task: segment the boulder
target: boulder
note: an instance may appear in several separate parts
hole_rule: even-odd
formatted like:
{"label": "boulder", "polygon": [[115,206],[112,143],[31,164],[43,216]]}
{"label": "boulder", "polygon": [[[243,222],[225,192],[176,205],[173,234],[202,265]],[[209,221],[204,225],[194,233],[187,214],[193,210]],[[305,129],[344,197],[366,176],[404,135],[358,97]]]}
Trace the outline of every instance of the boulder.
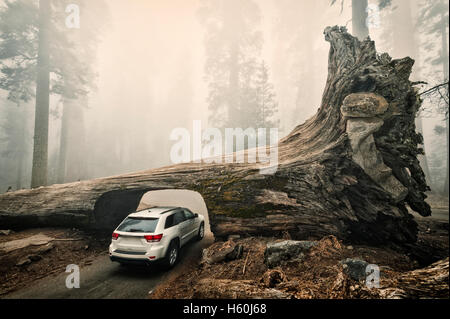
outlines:
{"label": "boulder", "polygon": [[287,240],[285,241],[272,243],[268,243],[264,254],[264,262],[269,268],[273,268],[283,264],[287,261],[292,260],[299,260],[303,259],[305,253],[318,243],[314,241],[301,241]]}
{"label": "boulder", "polygon": [[351,278],[356,281],[365,280],[366,278],[366,269],[369,264],[366,261],[358,259],[347,258],[347,259],[340,261],[343,267],[344,273],[348,275]]}
{"label": "boulder", "polygon": [[343,105],[341,111],[344,117],[361,118],[368,118],[373,117],[384,114],[388,109],[389,105],[385,98],[379,95],[372,93],[356,93],[348,95],[344,100]]}

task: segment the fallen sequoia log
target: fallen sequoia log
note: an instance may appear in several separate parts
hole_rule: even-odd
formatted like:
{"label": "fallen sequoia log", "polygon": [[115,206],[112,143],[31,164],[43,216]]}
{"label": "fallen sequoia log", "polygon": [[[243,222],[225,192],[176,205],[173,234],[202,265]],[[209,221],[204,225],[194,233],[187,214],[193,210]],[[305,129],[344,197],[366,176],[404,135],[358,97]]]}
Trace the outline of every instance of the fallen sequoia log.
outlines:
{"label": "fallen sequoia log", "polygon": [[277,235],[288,232],[293,239],[321,238],[327,235],[334,235],[340,239],[363,243],[414,242],[417,236],[417,224],[407,210],[406,204],[425,217],[432,214],[424,193],[428,188],[417,157],[423,151],[417,147],[423,140],[415,131],[414,119],[421,103],[413,84],[409,79],[414,61],[408,58],[393,61],[387,54],[377,55],[374,42],[369,39],[361,42],[341,27],[330,27],[325,30],[325,38],[331,45],[329,56],[329,72],[321,106],[315,116],[296,128],[278,143],[278,168],[273,175],[263,175],[258,172],[262,164],[186,163],[137,173],[27,190],[0,195],[0,228],[20,228],[42,226],[89,226],[111,230],[125,216],[136,208],[142,195],[147,191],[165,189],[185,189],[200,192],[207,206],[212,230],[216,237],[225,237],[230,234],[253,235]]}

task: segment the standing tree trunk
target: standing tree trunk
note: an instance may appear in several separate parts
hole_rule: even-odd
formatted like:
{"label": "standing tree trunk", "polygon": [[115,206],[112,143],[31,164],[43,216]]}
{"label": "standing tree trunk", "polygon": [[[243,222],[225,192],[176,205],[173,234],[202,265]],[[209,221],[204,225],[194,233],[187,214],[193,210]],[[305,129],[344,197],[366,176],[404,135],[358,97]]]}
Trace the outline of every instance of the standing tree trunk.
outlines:
{"label": "standing tree trunk", "polygon": [[236,123],[239,118],[239,62],[239,46],[236,39],[232,39],[230,45],[230,63],[229,68],[230,72],[229,77],[228,96],[229,94],[228,103],[228,118],[226,123],[227,127],[233,127],[233,123]]}
{"label": "standing tree trunk", "polygon": [[58,162],[57,179],[57,183],[61,184],[65,182],[66,178],[67,149],[69,129],[70,113],[72,105],[68,100],[68,98],[63,98],[63,108],[61,124],[60,142],[59,151]]}
{"label": "standing tree trunk", "polygon": [[49,46],[50,18],[51,5],[49,0],[40,0],[39,5],[39,41],[37,69],[36,104],[35,116],[34,143],[32,175],[31,187],[34,188],[47,185],[48,145],[49,104],[50,87],[49,82],[50,74],[49,61],[50,57]]}
{"label": "standing tree trunk", "polygon": [[[416,37],[417,31],[414,25],[412,14],[411,0],[397,0],[394,4],[398,7],[391,14],[391,31],[393,31],[393,52],[395,57],[410,56],[414,59],[419,59],[419,52]],[[427,181],[427,184],[431,186],[431,177],[424,143],[419,146],[424,149],[424,154],[419,156],[419,160]],[[423,120],[419,111],[416,121],[417,132],[423,136]],[[413,74],[413,78],[420,79],[420,69],[416,68]]]}
{"label": "standing tree trunk", "polygon": [[16,154],[17,164],[17,176],[16,189],[18,190],[22,189],[23,169],[26,156],[26,139],[27,123],[25,109],[23,111],[22,120],[20,123],[21,128],[20,126],[18,149]]}
{"label": "standing tree trunk", "polygon": [[[69,110],[66,136],[65,156],[66,160],[65,165],[65,178],[66,182],[72,182],[86,179],[86,138],[85,133],[84,110],[83,106],[88,105],[87,96],[81,96],[76,100],[68,100],[68,110]],[[129,142],[129,151],[127,152],[132,159],[134,157],[130,154],[135,154],[135,150],[139,148],[139,146]]]}
{"label": "standing tree trunk", "polygon": [[349,34],[345,28],[330,27],[325,30],[325,39],[330,42],[329,73],[321,106],[315,116],[296,128],[278,143],[278,163],[270,163],[278,169],[271,175],[261,174],[260,168],[267,167],[269,163],[187,163],[131,174],[0,195],[0,224],[12,228],[36,227],[40,225],[85,225],[112,230],[122,219],[137,208],[141,197],[148,191],[162,189],[186,189],[200,192],[207,206],[212,230],[217,238],[223,238],[230,234],[276,236],[287,231],[293,239],[318,238],[331,234],[348,241],[376,244],[414,242],[417,238],[417,224],[406,208],[406,204],[424,216],[431,215],[430,207],[424,202],[427,185],[417,157],[420,138],[415,131],[415,116],[420,106],[420,100],[409,78],[414,61],[408,58],[393,61],[387,54],[377,55],[374,42],[367,40],[361,42]]}
{"label": "standing tree trunk", "polygon": [[368,0],[352,0],[352,32],[354,36],[361,40],[363,40],[369,36],[369,29],[367,24],[368,14],[367,10],[368,6]]}

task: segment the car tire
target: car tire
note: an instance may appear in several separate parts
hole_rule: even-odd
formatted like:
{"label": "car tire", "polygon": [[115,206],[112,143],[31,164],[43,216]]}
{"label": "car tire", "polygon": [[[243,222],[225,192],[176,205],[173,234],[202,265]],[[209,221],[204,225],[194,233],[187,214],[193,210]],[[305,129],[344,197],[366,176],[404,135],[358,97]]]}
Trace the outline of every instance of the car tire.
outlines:
{"label": "car tire", "polygon": [[202,222],[200,225],[197,236],[197,241],[201,241],[204,237],[205,231],[204,223]]}
{"label": "car tire", "polygon": [[170,269],[174,267],[176,264],[178,260],[179,256],[179,246],[178,244],[175,240],[171,242],[167,251],[165,259],[165,267],[166,269]]}

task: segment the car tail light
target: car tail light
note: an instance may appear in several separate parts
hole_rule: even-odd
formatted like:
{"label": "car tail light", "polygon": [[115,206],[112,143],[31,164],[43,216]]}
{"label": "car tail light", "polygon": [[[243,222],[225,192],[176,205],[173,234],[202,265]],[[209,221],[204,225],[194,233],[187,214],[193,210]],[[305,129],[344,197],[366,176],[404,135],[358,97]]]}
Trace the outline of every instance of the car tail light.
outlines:
{"label": "car tail light", "polygon": [[158,242],[162,239],[163,235],[164,234],[159,234],[161,235],[148,235],[143,237],[145,238],[147,242]]}
{"label": "car tail light", "polygon": [[119,238],[119,234],[114,232],[112,235],[112,239],[114,240],[117,240]]}

